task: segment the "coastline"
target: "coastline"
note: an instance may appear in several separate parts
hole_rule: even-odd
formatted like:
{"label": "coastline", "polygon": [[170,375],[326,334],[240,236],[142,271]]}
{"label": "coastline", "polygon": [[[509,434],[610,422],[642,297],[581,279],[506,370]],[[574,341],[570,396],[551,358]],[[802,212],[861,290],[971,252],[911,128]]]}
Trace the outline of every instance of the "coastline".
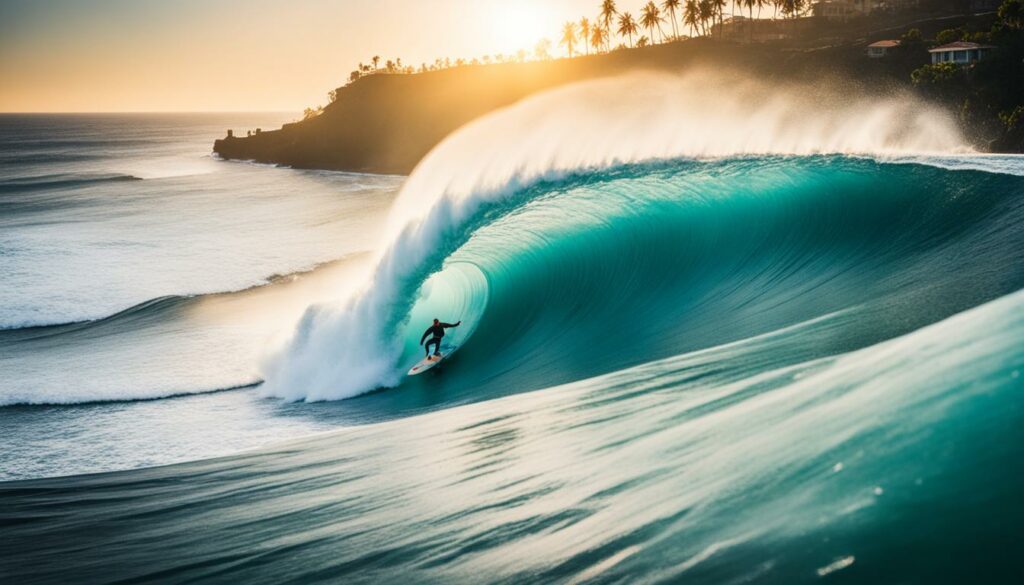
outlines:
{"label": "coastline", "polygon": [[[575,82],[636,72],[680,73],[702,68],[731,69],[738,78],[755,78],[772,83],[805,83],[838,85],[869,96],[914,90],[910,73],[928,62],[929,55],[923,48],[883,59],[868,59],[864,49],[872,34],[817,48],[811,43],[782,42],[751,44],[700,38],[573,58],[531,62],[469,65],[415,74],[369,74],[337,90],[337,99],[318,116],[284,125],[281,129],[215,140],[213,151],[221,158],[287,166],[294,168],[407,175],[428,152],[453,131],[475,119],[544,90]],[[982,152],[1020,152],[1020,146],[987,123],[964,121],[964,132],[975,147]],[[984,27],[993,17],[989,15],[935,18],[913,23],[928,35],[962,22]]]}

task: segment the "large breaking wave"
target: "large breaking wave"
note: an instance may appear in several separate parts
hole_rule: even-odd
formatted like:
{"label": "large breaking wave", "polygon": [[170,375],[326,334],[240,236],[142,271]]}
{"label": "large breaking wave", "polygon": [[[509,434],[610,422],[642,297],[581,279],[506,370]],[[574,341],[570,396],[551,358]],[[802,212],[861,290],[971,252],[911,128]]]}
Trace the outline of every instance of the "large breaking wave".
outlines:
{"label": "large breaking wave", "polygon": [[[701,72],[679,77],[640,75],[583,83],[535,97],[465,127],[438,146],[414,171],[396,202],[373,275],[361,293],[346,301],[309,308],[290,341],[265,360],[263,392],[293,400],[337,400],[400,383],[425,320],[435,314],[471,324],[457,333],[461,357],[474,366],[446,373],[449,385],[480,388],[514,371],[518,389],[539,387],[760,333],[833,311],[863,311],[870,325],[837,335],[837,348],[855,347],[916,327],[1013,289],[1022,278],[1012,265],[1014,240],[990,225],[995,209],[1014,204],[991,193],[1021,192],[1019,177],[877,162],[969,152],[950,117],[905,96],[860,99],[805,87],[779,88]],[[963,278],[992,277],[991,265],[1005,268],[986,286],[963,287]],[[949,250],[973,250],[972,262],[951,266]],[[890,308],[919,306],[893,321]],[[1016,207],[995,223],[1020,216]]]}

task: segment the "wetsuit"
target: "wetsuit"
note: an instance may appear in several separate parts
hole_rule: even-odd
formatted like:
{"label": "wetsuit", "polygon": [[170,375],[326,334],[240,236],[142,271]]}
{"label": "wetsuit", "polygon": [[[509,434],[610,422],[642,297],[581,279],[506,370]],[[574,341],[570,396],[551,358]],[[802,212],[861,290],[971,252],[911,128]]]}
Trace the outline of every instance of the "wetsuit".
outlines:
{"label": "wetsuit", "polygon": [[432,326],[427,329],[421,338],[420,344],[422,345],[425,339],[430,335],[433,337],[426,343],[425,347],[427,356],[430,356],[430,347],[433,343],[435,346],[435,355],[440,355],[440,346],[442,338],[445,334],[444,329],[452,327],[456,327],[462,322],[460,321],[455,324],[444,323],[442,322]]}

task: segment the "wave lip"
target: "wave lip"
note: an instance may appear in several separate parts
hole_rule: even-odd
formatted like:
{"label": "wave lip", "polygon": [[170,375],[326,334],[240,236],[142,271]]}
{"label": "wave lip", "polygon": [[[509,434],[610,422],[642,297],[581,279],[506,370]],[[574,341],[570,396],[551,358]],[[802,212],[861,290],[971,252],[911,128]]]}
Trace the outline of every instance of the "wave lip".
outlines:
{"label": "wave lip", "polygon": [[470,124],[441,143],[415,169],[394,204],[385,245],[379,249],[377,267],[364,292],[343,304],[312,306],[301,320],[291,341],[264,360],[265,394],[295,400],[325,400],[343,398],[398,384],[402,380],[403,333],[420,286],[478,229],[545,193],[533,186],[576,174],[651,160],[749,155],[807,155],[829,153],[894,156],[970,151],[950,117],[907,96],[859,98],[810,87],[779,88],[717,73],[697,72],[679,77],[645,74],[582,83],[541,94]]}

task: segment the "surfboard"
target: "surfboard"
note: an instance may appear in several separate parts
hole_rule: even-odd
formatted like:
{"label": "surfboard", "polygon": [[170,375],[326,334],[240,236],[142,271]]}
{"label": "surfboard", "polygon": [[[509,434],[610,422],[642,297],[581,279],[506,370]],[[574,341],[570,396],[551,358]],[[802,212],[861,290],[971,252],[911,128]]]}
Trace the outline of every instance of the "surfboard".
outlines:
{"label": "surfboard", "polygon": [[444,353],[439,356],[432,355],[425,358],[412,367],[408,372],[407,375],[411,376],[419,374],[431,369],[436,366],[455,351],[456,347],[444,347]]}

